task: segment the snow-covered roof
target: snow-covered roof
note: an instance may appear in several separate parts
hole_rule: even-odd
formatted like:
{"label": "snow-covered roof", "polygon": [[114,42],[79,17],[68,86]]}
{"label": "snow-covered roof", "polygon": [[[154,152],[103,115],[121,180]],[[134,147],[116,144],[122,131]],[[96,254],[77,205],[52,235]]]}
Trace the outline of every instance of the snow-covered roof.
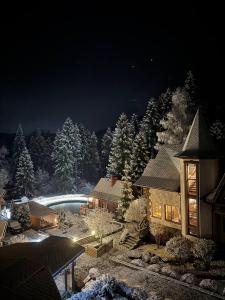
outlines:
{"label": "snow-covered roof", "polygon": [[91,196],[99,199],[117,202],[121,199],[122,195],[122,189],[123,185],[121,180],[116,180],[116,181],[112,186],[112,183],[111,178],[101,178],[97,184],[94,189],[91,193]]}
{"label": "snow-covered roof", "polygon": [[211,136],[208,128],[204,118],[201,112],[202,111],[198,109],[192,124],[184,145],[182,151],[176,154],[176,157],[185,158],[195,158],[200,159],[215,158],[219,158],[220,156],[217,149],[212,136]]}
{"label": "snow-covered roof", "polygon": [[55,211],[47,206],[45,206],[41,204],[34,201],[29,201],[30,214],[34,216],[39,217],[46,216],[52,214],[58,214]]}
{"label": "snow-covered roof", "polygon": [[151,159],[147,165],[141,177],[136,181],[135,185],[145,187],[149,187],[162,189],[172,191],[179,191],[180,185],[180,170],[179,159],[173,156],[182,149],[182,145],[165,145],[167,146],[162,146],[157,155],[155,159]]}

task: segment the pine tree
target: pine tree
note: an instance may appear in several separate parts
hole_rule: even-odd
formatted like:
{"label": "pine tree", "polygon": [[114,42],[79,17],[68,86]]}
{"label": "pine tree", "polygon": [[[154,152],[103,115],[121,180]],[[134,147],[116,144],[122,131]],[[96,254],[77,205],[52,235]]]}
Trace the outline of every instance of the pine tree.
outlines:
{"label": "pine tree", "polygon": [[102,175],[104,176],[106,175],[106,171],[107,165],[109,161],[109,156],[111,148],[112,142],[113,134],[110,128],[108,128],[102,138],[101,143],[101,165]]}
{"label": "pine tree", "polygon": [[52,190],[52,183],[51,183],[49,174],[47,171],[40,168],[39,167],[35,173],[35,195],[48,195]]}
{"label": "pine tree", "polygon": [[125,161],[130,162],[132,147],[132,136],[130,124],[126,115],[123,112],[119,118],[114,132],[113,137],[112,145],[109,158],[109,163],[107,169],[107,173],[108,175],[112,174],[116,174],[118,176],[122,176],[125,165]]}
{"label": "pine tree", "polygon": [[54,142],[54,146],[52,156],[54,163],[55,175],[59,183],[61,189],[65,192],[69,192],[73,189],[77,187],[79,174],[78,165],[79,165],[81,149],[81,143],[80,138],[79,131],[77,126],[73,124],[72,120],[68,117],[64,123],[61,131],[57,131],[56,136]]}
{"label": "pine tree", "polygon": [[96,183],[98,181],[100,173],[100,160],[98,150],[98,141],[95,133],[93,132],[91,136],[90,143],[90,162],[89,175],[87,179],[92,183]]}
{"label": "pine tree", "polygon": [[34,177],[34,173],[33,164],[30,155],[26,147],[25,148],[19,158],[16,171],[15,180],[15,185],[17,192],[19,196],[25,196],[30,197],[33,193]]}
{"label": "pine tree", "polygon": [[158,139],[158,144],[178,144],[183,143],[188,133],[191,122],[193,117],[188,109],[189,104],[191,100],[189,95],[185,89],[177,88],[172,97],[172,106],[171,111],[167,114],[165,118],[160,121],[160,123],[163,127],[164,131],[157,133]]}
{"label": "pine tree", "polygon": [[144,131],[140,131],[136,136],[136,137],[133,144],[132,151],[130,167],[130,175],[133,183],[134,182],[142,175],[142,174],[149,160],[149,153],[145,135]]}
{"label": "pine tree", "polygon": [[123,171],[123,175],[124,174],[122,178],[123,185],[122,190],[122,196],[119,203],[118,207],[118,211],[121,211],[123,215],[129,206],[132,200],[133,201],[134,199],[132,187],[132,184],[130,174],[130,167],[126,160],[125,162],[125,167]]}
{"label": "pine tree", "polygon": [[183,89],[189,94],[190,100],[189,98],[188,109],[188,113],[192,115],[192,116],[196,113],[197,109],[197,106],[199,106],[197,102],[196,88],[195,79],[192,72],[190,71],[188,71],[187,76],[185,80]]}
{"label": "pine tree", "polygon": [[133,138],[134,141],[135,137],[139,130],[139,122],[138,115],[134,113],[131,117],[130,121],[131,131]]}
{"label": "pine tree", "polygon": [[168,88],[165,93],[162,93],[159,98],[159,105],[160,115],[160,119],[164,118],[171,109],[172,103],[172,93],[170,89]]}
{"label": "pine tree", "polygon": [[45,138],[44,138],[40,129],[38,129],[31,135],[30,139],[28,149],[29,147],[29,152],[31,156],[32,161],[34,165],[34,169],[36,170],[39,168],[40,168],[44,169],[45,159],[45,151],[46,147],[45,142]]}
{"label": "pine tree", "polygon": [[151,98],[148,103],[147,107],[146,112],[141,123],[141,129],[145,134],[148,147],[149,151],[150,158],[154,158],[156,154],[156,151],[155,146],[157,142],[157,134],[156,134],[160,127],[160,111],[158,102],[153,98]]}
{"label": "pine tree", "polygon": [[14,140],[13,149],[13,153],[12,158],[13,156],[12,169],[12,174],[14,178],[15,174],[15,173],[17,166],[19,158],[26,147],[25,136],[24,138],[23,130],[21,124],[19,124],[18,127]]}
{"label": "pine tree", "polygon": [[78,126],[81,138],[81,165],[80,163],[81,177],[83,179],[88,180],[90,164],[90,145],[91,135],[90,131],[86,128],[85,128],[83,124],[79,123]]}

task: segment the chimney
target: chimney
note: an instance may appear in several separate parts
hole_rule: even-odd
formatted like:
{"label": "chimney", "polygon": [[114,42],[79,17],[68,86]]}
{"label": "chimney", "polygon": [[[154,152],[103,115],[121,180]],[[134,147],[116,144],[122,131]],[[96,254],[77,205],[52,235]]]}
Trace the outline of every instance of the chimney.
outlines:
{"label": "chimney", "polygon": [[111,186],[112,188],[115,184],[118,178],[116,175],[111,175]]}

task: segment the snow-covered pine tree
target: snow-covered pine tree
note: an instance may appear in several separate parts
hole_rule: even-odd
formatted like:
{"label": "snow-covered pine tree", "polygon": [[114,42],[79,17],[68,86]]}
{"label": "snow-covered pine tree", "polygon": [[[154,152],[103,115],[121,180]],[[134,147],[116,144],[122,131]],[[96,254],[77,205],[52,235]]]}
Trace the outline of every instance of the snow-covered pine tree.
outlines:
{"label": "snow-covered pine tree", "polygon": [[166,117],[167,113],[171,110],[172,102],[172,93],[170,89],[169,88],[165,91],[167,92],[162,93],[159,98],[159,103],[160,117],[161,119],[165,117]]}
{"label": "snow-covered pine tree", "polygon": [[121,211],[123,215],[129,206],[132,200],[133,201],[134,199],[132,187],[132,184],[130,174],[130,165],[125,160],[125,167],[123,171],[123,175],[124,174],[122,178],[123,185],[122,190],[122,196],[119,202],[118,209],[119,213]]}
{"label": "snow-covered pine tree", "polygon": [[108,128],[102,138],[101,143],[101,170],[102,176],[106,176],[106,171],[107,165],[109,161],[109,156],[111,148],[112,142],[113,134],[110,128]]}
{"label": "snow-covered pine tree", "polygon": [[39,167],[35,173],[35,195],[39,196],[48,195],[51,191],[52,193],[52,185],[50,179],[49,173],[47,171],[40,168]]}
{"label": "snow-covered pine tree", "polygon": [[134,115],[133,113],[130,120],[131,132],[133,137],[133,141],[135,139],[137,132],[138,134],[139,128],[139,120],[138,115],[134,113]]}
{"label": "snow-covered pine tree", "polygon": [[78,126],[81,138],[81,162],[80,166],[81,174],[81,178],[85,180],[88,180],[90,164],[90,145],[91,135],[90,131],[86,128],[85,128],[83,124],[79,123]]}
{"label": "snow-covered pine tree", "polygon": [[99,179],[100,173],[100,161],[98,149],[98,141],[95,132],[93,132],[91,136],[89,148],[90,147],[89,151],[90,153],[90,160],[89,175],[87,179],[92,183],[96,183]]}
{"label": "snow-covered pine tree", "polygon": [[80,134],[79,129],[77,124],[74,124],[72,133],[71,134],[71,143],[73,148],[74,162],[74,175],[75,183],[74,190],[77,190],[80,181],[81,175],[81,169],[82,155],[81,150],[82,152],[82,143]]}
{"label": "snow-covered pine tree", "polygon": [[125,167],[125,161],[130,162],[132,147],[132,141],[133,143],[132,136],[131,127],[127,117],[124,113],[122,113],[119,118],[114,132],[113,135],[112,145],[109,158],[109,163],[107,167],[107,173],[108,175],[112,174],[116,174],[118,176],[123,176],[123,171]]}
{"label": "snow-covered pine tree", "polygon": [[52,157],[54,162],[55,176],[59,183],[59,187],[62,191],[66,192],[70,192],[74,187],[77,183],[78,175],[78,171],[77,166],[80,159],[80,146],[81,148],[79,133],[77,126],[75,126],[70,118],[68,117],[62,126],[62,130],[57,131],[54,142]]}
{"label": "snow-covered pine tree", "polygon": [[13,146],[13,150],[12,159],[13,157],[12,166],[12,174],[13,178],[14,178],[17,166],[18,161],[20,156],[26,147],[25,137],[24,136],[22,126],[20,123],[18,126],[14,140]]}
{"label": "snow-covered pine tree", "polygon": [[132,151],[130,166],[130,175],[132,182],[135,182],[142,174],[149,160],[149,154],[145,133],[141,130],[136,136],[136,137],[133,144]]}
{"label": "snow-covered pine tree", "polygon": [[54,137],[52,135],[48,134],[46,135],[45,136],[45,144],[43,158],[43,169],[47,171],[50,174],[48,175],[53,175],[54,171],[53,163],[52,158],[53,147],[54,141]]}
{"label": "snow-covered pine tree", "polygon": [[147,108],[144,116],[142,120],[140,128],[145,133],[146,137],[146,139],[149,151],[150,158],[154,158],[156,154],[156,151],[155,146],[157,142],[157,136],[156,134],[160,127],[160,112],[159,103],[155,98],[151,98],[148,102]]}
{"label": "snow-covered pine tree", "polygon": [[45,147],[46,147],[45,143],[45,139],[40,129],[36,129],[32,135],[31,135],[28,147],[34,167],[35,171],[36,170],[39,168],[44,169],[45,159]]}
{"label": "snow-covered pine tree", "polygon": [[189,94],[190,98],[190,100],[188,104],[188,110],[191,115],[194,116],[195,112],[196,114],[198,104],[197,101],[196,88],[195,79],[193,73],[190,71],[188,71],[187,75],[185,80],[183,89]]}
{"label": "snow-covered pine tree", "polygon": [[25,196],[29,197],[33,194],[34,182],[34,173],[33,164],[29,153],[27,148],[25,147],[20,156],[18,161],[15,178],[15,185],[18,196]]}
{"label": "snow-covered pine tree", "polygon": [[165,131],[157,132],[158,140],[158,144],[178,144],[183,143],[189,131],[189,128],[193,117],[188,108],[190,101],[191,101],[189,93],[185,89],[177,88],[172,97],[172,107],[170,112],[160,122],[164,130]]}
{"label": "snow-covered pine tree", "polygon": [[212,136],[213,136],[218,140],[225,140],[225,124],[219,120],[215,120],[217,121],[214,121],[210,128],[210,132]]}

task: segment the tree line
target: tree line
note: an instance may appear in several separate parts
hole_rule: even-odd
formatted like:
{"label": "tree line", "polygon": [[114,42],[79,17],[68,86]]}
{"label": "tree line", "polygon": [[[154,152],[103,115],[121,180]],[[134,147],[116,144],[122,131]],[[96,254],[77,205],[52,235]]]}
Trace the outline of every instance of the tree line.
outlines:
{"label": "tree line", "polygon": [[[4,146],[0,150],[1,170],[8,170],[8,177],[11,183],[11,193],[13,197],[40,195],[56,193],[66,193],[80,191],[87,183],[96,184],[100,177],[115,175],[124,181],[124,195],[122,200],[125,209],[132,198],[132,191],[131,186],[142,174],[149,160],[154,158],[162,144],[180,144],[185,140],[198,105],[195,83],[192,73],[188,72],[186,79],[182,87],[178,87],[173,91],[167,89],[158,99],[152,98],[148,101],[145,113],[141,118],[134,113],[130,118],[123,112],[119,117],[113,130],[107,129],[99,142],[95,132],[91,132],[82,124],[74,123],[69,116],[55,135],[36,130],[31,136],[25,138],[21,124],[18,128],[14,140],[9,166],[3,166],[8,153]],[[211,132],[217,139],[225,139],[225,125],[217,119],[211,126]]]}

